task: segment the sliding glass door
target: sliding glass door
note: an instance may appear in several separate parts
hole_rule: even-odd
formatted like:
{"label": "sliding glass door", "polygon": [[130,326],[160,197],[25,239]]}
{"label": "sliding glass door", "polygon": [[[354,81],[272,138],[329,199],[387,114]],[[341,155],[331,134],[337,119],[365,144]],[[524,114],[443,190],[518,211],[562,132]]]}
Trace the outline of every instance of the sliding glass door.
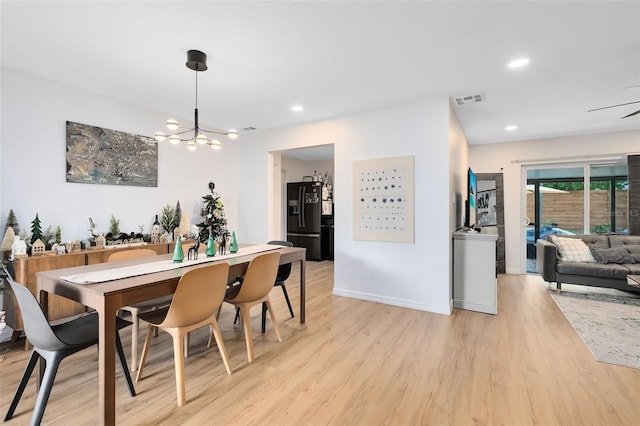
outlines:
{"label": "sliding glass door", "polygon": [[538,238],[546,239],[547,235],[575,235],[616,232],[627,233],[627,164],[595,164],[563,167],[531,167],[526,169],[526,183],[527,187],[525,240],[526,248],[526,273],[536,273],[536,242]]}
{"label": "sliding glass door", "polygon": [[591,166],[590,173],[590,212],[589,216],[590,222],[590,233],[628,233],[628,218],[627,209],[628,193],[627,170],[627,165],[609,166]]}

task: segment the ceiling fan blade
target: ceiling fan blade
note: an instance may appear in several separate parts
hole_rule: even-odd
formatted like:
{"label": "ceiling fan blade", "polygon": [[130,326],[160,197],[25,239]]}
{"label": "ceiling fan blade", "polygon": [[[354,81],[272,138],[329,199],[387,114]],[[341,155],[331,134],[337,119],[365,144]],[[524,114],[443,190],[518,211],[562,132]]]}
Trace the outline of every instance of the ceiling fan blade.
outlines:
{"label": "ceiling fan blade", "polygon": [[638,110],[634,112],[623,117],[621,117],[622,119],[630,117],[636,115],[640,113],[640,110]]}
{"label": "ceiling fan blade", "polygon": [[615,105],[607,106],[599,108],[593,109],[586,111],[589,112],[596,111],[610,108],[628,105],[639,103],[640,103],[640,101],[635,101],[631,102],[625,103]]}

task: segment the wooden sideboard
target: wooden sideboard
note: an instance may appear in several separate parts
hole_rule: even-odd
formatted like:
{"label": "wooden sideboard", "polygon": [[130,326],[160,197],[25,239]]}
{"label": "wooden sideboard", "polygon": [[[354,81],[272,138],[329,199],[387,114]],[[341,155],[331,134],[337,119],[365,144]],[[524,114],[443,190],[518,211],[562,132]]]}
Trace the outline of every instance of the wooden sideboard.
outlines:
{"label": "wooden sideboard", "polygon": [[[35,296],[37,289],[36,272],[46,271],[100,263],[105,263],[111,254],[119,251],[142,248],[151,249],[160,254],[165,254],[173,252],[176,243],[165,243],[149,244],[132,247],[112,248],[102,249],[90,248],[85,250],[59,255],[48,252],[44,255],[30,256],[16,256],[14,260],[9,263],[9,269],[17,283],[27,286]],[[49,299],[48,319],[54,320],[79,314],[85,311],[85,306],[62,297],[51,295]],[[14,330],[13,339],[17,339],[24,328],[21,314],[14,295],[9,289],[5,287],[4,300],[4,309],[6,313],[6,324]],[[194,241],[184,241],[183,248],[186,254],[187,249],[192,245]]]}

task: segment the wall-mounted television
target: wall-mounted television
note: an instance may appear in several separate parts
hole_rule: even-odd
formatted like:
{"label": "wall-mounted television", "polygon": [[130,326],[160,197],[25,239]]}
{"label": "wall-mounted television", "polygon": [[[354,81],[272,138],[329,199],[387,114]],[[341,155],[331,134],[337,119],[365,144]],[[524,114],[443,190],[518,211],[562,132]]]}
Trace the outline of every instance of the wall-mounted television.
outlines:
{"label": "wall-mounted television", "polygon": [[465,202],[465,222],[464,226],[467,228],[473,228],[477,224],[476,220],[477,208],[477,182],[476,177],[474,173],[470,167],[467,174],[467,198]]}

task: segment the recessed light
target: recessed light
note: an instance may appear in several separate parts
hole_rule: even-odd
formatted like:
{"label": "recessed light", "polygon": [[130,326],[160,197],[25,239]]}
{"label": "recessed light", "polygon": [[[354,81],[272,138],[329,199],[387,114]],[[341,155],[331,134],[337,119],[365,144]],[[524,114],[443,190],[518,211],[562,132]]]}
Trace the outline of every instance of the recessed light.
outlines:
{"label": "recessed light", "polygon": [[505,127],[505,130],[510,131],[516,130],[518,127],[514,125],[510,125]]}
{"label": "recessed light", "polygon": [[517,68],[522,67],[528,64],[529,64],[530,60],[527,58],[521,58],[513,60],[508,64],[509,69],[510,68]]}
{"label": "recessed light", "polygon": [[304,109],[305,108],[301,105],[295,105],[291,107],[291,111],[296,112],[302,112]]}

